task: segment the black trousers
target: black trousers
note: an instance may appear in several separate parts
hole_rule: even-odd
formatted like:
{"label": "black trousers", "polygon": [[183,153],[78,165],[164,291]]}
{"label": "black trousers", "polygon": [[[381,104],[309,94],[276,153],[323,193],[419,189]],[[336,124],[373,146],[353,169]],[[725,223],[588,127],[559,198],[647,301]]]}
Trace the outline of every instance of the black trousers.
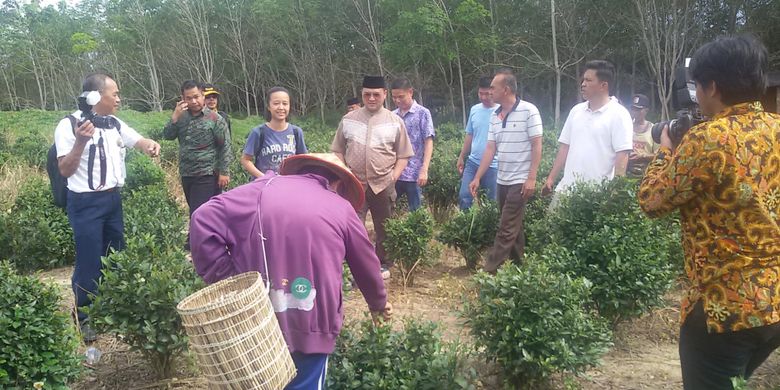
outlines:
{"label": "black trousers", "polygon": [[215,175],[208,175],[206,176],[185,176],[181,178],[183,190],[185,197],[189,207],[189,215],[191,216],[194,211],[203,204],[207,202],[210,198],[221,193],[221,189],[218,185],[218,177]]}
{"label": "black trousers", "polygon": [[708,333],[702,301],[700,299],[681,327],[679,347],[684,390],[710,390],[733,389],[731,378],[736,377],[748,378],[756,368],[760,366],[780,344],[780,323],[733,332],[719,333]]}

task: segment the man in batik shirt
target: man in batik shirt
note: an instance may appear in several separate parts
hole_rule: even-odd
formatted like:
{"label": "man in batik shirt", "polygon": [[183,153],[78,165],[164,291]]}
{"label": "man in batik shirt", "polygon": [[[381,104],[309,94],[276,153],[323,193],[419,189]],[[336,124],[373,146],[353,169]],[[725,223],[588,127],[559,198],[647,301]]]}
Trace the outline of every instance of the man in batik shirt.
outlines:
{"label": "man in batik shirt", "polygon": [[697,99],[702,112],[709,120],[690,129],[676,146],[669,137],[668,128],[664,129],[658,154],[650,164],[640,187],[639,202],[644,211],[653,218],[680,209],[686,272],[691,286],[682,301],[679,347],[684,389],[732,389],[731,377],[747,378],[780,344],[780,180],[780,116],[763,111],[759,100],[766,87],[767,51],[763,45],[749,37],[720,38],[701,47],[690,61],[690,75],[695,82]]}

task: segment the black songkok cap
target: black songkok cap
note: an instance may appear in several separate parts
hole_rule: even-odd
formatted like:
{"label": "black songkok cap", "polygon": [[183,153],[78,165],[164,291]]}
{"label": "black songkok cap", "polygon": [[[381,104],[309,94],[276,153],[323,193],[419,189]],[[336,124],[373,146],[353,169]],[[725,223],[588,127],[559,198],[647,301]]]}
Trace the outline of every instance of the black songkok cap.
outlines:
{"label": "black songkok cap", "polygon": [[355,105],[359,104],[359,102],[358,98],[354,97],[351,98],[349,98],[346,102],[347,107],[348,106]]}
{"label": "black songkok cap", "polygon": [[365,88],[369,88],[373,89],[378,88],[386,88],[386,84],[385,79],[381,76],[364,76],[362,87]]}

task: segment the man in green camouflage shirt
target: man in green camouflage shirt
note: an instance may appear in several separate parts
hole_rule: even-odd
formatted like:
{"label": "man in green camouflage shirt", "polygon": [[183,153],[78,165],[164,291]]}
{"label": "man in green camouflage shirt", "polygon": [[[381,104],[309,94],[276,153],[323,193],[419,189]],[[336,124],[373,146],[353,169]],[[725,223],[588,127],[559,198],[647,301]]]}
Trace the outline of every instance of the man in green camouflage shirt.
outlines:
{"label": "man in green camouflage shirt", "polygon": [[202,85],[192,80],[186,80],[181,87],[182,100],[177,103],[170,121],[165,126],[163,135],[165,139],[179,139],[179,170],[183,189],[189,208],[190,215],[201,205],[217,194],[229,183],[228,167],[232,158],[230,136],[226,122],[218,113],[205,107],[205,99]]}

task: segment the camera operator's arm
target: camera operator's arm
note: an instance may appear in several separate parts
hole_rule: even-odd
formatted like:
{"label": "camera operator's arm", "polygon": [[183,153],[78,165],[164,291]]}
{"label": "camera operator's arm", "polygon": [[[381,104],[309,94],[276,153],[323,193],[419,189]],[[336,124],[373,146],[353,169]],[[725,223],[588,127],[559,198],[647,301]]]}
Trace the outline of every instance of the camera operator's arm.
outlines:
{"label": "camera operator's arm", "polygon": [[81,157],[87,142],[91,139],[95,129],[91,122],[87,120],[74,131],[75,141],[71,150],[65,155],[58,158],[58,167],[60,172],[63,177],[67,178],[73,175],[76,171],[81,161]]}
{"label": "camera operator's arm", "polygon": [[669,129],[665,128],[661,140],[661,146],[656,157],[650,164],[640,185],[638,198],[640,207],[649,217],[658,217],[669,213],[692,199],[712,184],[721,173],[715,167],[711,165],[703,154],[703,148],[707,141],[704,132],[691,129],[675,151],[671,148],[672,144],[666,133]]}

